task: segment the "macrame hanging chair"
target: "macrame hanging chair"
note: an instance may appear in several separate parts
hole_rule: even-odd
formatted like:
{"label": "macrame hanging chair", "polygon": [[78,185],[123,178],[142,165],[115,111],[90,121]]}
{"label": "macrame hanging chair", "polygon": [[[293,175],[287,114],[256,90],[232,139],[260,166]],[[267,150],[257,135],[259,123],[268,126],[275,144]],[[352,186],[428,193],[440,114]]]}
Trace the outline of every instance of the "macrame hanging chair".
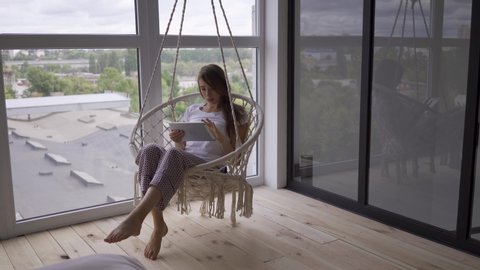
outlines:
{"label": "macrame hanging chair", "polygon": [[[220,158],[192,167],[185,172],[182,185],[177,191],[176,201],[178,209],[181,213],[190,213],[190,201],[202,201],[200,212],[211,217],[223,218],[225,210],[225,193],[232,193],[231,216],[232,225],[236,224],[236,212],[245,217],[250,217],[252,213],[253,193],[252,187],[246,180],[246,174],[247,164],[252,150],[263,126],[263,112],[260,106],[254,101],[237,48],[233,39],[232,33],[221,0],[218,1],[230,36],[230,40],[235,50],[249,96],[247,97],[231,92],[222,44],[215,9],[215,4],[213,0],[211,2],[221,56],[226,77],[228,93],[234,122],[236,139],[236,146],[234,151]],[[168,122],[177,122],[176,108],[184,108],[192,104],[202,102],[200,93],[186,95],[173,98],[173,92],[186,4],[187,0],[183,0],[183,7],[177,43],[169,97],[168,101],[154,107],[148,111],[144,112],[146,102],[149,96],[153,79],[158,68],[165,42],[178,1],[176,0],[173,6],[154,66],[139,112],[139,119],[132,132],[129,140],[129,144],[132,155],[136,157],[143,146],[152,143],[159,144],[167,149],[175,147],[175,143],[169,138]],[[239,136],[237,116],[233,112],[233,103],[242,106],[247,113],[248,127],[246,139],[242,142]],[[139,199],[138,184],[138,171],[135,175],[135,189],[134,202],[137,203]]]}
{"label": "macrame hanging chair", "polygon": [[407,15],[407,11],[410,3],[410,8],[412,20],[413,46],[414,53],[415,71],[415,83],[416,97],[419,98],[419,61],[417,52],[416,39],[417,38],[416,34],[415,7],[418,6],[422,17],[426,35],[429,40],[430,38],[430,33],[426,18],[422,4],[421,0],[405,0],[401,0],[398,7],[395,18],[394,23],[390,35],[390,40],[392,40],[397,24],[397,22],[401,11],[403,7],[403,20],[401,30],[401,42],[397,58],[397,62],[400,64],[401,63],[404,51],[405,30]]}
{"label": "macrame hanging chair", "polygon": [[[388,57],[383,59],[378,63],[376,76],[381,83],[374,83],[374,107],[376,111],[375,115],[379,121],[377,126],[381,129],[383,143],[382,156],[382,176],[389,176],[389,163],[393,161],[396,165],[397,180],[400,181],[407,176],[407,160],[411,162],[413,176],[418,177],[419,157],[430,157],[430,171],[435,172],[435,142],[436,122],[438,115],[436,108],[439,98],[429,97],[422,102],[419,101],[420,97],[419,60],[416,41],[417,37],[416,10],[420,10],[422,20],[427,39],[430,39],[430,30],[428,26],[421,0],[400,0],[387,46],[394,48],[398,46],[398,54],[394,51],[397,57]],[[413,47],[414,83],[414,95],[403,92],[397,88],[404,71],[404,65],[409,64],[404,55],[407,45]],[[409,43],[405,44],[407,40],[405,33],[407,19],[411,14],[412,32],[413,37]],[[393,43],[395,32],[400,24],[400,28],[399,43]],[[398,20],[402,20],[401,25]]]}

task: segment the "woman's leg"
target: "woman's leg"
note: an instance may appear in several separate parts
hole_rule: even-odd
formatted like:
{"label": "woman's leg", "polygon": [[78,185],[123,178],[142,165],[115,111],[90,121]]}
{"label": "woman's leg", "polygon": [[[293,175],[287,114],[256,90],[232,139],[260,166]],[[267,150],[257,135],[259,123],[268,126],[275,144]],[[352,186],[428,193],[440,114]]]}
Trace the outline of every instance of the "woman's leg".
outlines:
{"label": "woman's leg", "polygon": [[151,182],[154,177],[159,166],[164,156],[167,151],[162,147],[156,144],[148,144],[142,148],[137,157],[135,161],[138,166],[139,179],[139,183],[142,194],[144,195],[149,187]]}
{"label": "woman's leg", "polygon": [[146,246],[144,253],[145,257],[154,260],[156,259],[160,250],[161,246],[162,239],[168,232],[168,228],[165,222],[163,217],[163,213],[156,208],[154,208],[151,212],[153,219],[154,224],[154,228],[149,241]]}
{"label": "woman's leg", "polygon": [[104,241],[111,243],[120,241],[129,237],[130,236],[139,234],[143,220],[153,207],[156,204],[161,200],[161,191],[154,188],[150,192],[150,183],[158,167],[163,156],[166,151],[161,147],[155,144],[150,144],[143,147],[139,153],[135,161],[139,167],[140,183],[139,183],[142,191],[143,197],[139,205],[136,206],[123,222],[106,237]]}
{"label": "woman's leg", "polygon": [[[150,241],[145,250],[146,258],[155,259],[161,246],[161,240],[168,230],[164,221],[162,212],[180,185],[183,178],[183,174],[185,170],[191,167],[205,162],[205,160],[184,151],[173,148],[167,151],[155,145],[149,146],[141,152],[137,162],[139,166],[142,192],[145,194],[140,203],[127,217],[124,221],[105,238],[105,241],[111,243],[120,241],[129,237],[140,233],[141,226],[148,212],[152,211],[155,227]],[[152,173],[154,167],[156,167],[155,173]],[[151,161],[156,160],[156,165]]]}
{"label": "woman's leg", "polygon": [[162,158],[153,177],[149,182],[150,188],[155,188],[161,191],[162,195],[160,199],[151,212],[153,218],[154,226],[150,239],[145,248],[144,254],[146,258],[154,260],[156,259],[161,248],[162,239],[168,232],[168,228],[163,217],[163,211],[173,196],[183,180],[183,175],[185,170],[195,165],[205,162],[204,160],[193,155],[177,149],[173,148],[166,151],[162,154]]}
{"label": "woman's leg", "polygon": [[129,214],[126,219],[119,224],[104,240],[105,242],[112,243],[121,241],[131,236],[139,235],[141,228],[143,222],[148,213],[158,204],[161,199],[162,195],[161,191],[154,187],[150,187],[140,202]]}
{"label": "woman's leg", "polygon": [[149,183],[150,186],[154,186],[162,192],[162,198],[156,207],[161,212],[164,210],[175,193],[182,183],[184,174],[186,170],[196,165],[206,162],[206,161],[190,153],[175,148],[171,148],[164,153],[162,158],[153,177]]}

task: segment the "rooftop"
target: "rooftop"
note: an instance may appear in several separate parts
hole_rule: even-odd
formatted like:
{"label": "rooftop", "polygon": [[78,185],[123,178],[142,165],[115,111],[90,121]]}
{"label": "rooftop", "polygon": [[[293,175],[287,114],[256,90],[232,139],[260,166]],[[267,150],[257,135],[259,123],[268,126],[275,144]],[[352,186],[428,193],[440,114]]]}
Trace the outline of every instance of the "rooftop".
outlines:
{"label": "rooftop", "polygon": [[78,111],[102,109],[129,107],[130,103],[130,98],[129,98],[117,93],[101,93],[97,94],[74,95],[60,96],[36,97],[34,98],[6,99],[7,116],[23,115],[70,111]]}
{"label": "rooftop", "polygon": [[[29,122],[21,117],[9,117],[8,121],[10,146],[10,151],[14,188],[15,203],[17,216],[23,218],[29,218],[107,203],[113,198],[132,198],[133,175],[136,168],[128,146],[128,138],[132,129],[136,122],[136,118],[128,116],[128,108],[92,110],[64,112],[42,115],[34,115]],[[112,129],[103,129],[97,126],[102,123],[107,123],[116,128]],[[86,122],[78,121],[82,118],[92,119]],[[57,162],[63,160],[69,162]]]}

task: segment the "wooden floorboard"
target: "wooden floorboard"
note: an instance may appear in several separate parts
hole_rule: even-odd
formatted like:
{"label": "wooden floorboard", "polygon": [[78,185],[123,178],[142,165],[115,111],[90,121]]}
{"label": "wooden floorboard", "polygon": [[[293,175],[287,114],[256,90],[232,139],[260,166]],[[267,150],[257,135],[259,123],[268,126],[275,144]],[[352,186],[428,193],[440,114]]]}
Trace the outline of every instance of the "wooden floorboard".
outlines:
{"label": "wooden floorboard", "polygon": [[3,245],[3,244],[0,243],[0,269],[10,270],[13,269],[13,265],[7,254]]}
{"label": "wooden floorboard", "polygon": [[64,249],[60,246],[55,238],[47,231],[43,232],[27,235],[26,236],[29,243],[35,251],[38,257],[44,265],[48,265],[63,261],[65,258],[69,258],[67,254]]}
{"label": "wooden floorboard", "polygon": [[[173,208],[168,208],[164,213],[169,230],[162,242],[162,249],[157,260],[153,261],[145,258],[143,252],[153,230],[153,223],[150,216],[145,220],[140,236],[131,237],[117,244],[108,244],[103,241],[104,237],[123,220],[125,216],[114,217],[4,240],[0,242],[0,269],[30,269],[92,254],[111,253],[130,256],[137,259],[149,269],[383,269],[480,269],[480,258],[416,236],[296,193],[286,190],[276,190],[265,187],[259,187],[254,189],[254,215],[250,218],[237,217],[237,227],[230,226],[229,212],[223,220],[199,216],[197,212],[200,203],[192,203],[192,212],[189,216],[181,215]],[[228,196],[225,204],[231,204]]]}

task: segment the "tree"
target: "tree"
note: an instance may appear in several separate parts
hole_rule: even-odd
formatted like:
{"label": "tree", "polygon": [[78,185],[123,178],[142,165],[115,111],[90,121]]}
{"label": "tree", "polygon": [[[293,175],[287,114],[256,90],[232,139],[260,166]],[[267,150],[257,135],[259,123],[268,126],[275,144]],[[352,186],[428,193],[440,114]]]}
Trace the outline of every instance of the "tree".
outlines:
{"label": "tree", "polygon": [[97,73],[102,73],[103,71],[107,66],[108,58],[107,60],[107,55],[105,53],[101,53],[98,58],[97,64],[98,66]]}
{"label": "tree", "polygon": [[7,61],[11,59],[11,58],[10,54],[6,51],[2,51],[1,57],[2,59],[2,65],[4,61]]}
{"label": "tree", "polygon": [[27,71],[28,71],[29,65],[27,61],[24,61],[21,66],[20,68],[20,72],[25,75],[26,75]]}
{"label": "tree", "polygon": [[98,81],[98,85],[100,89],[102,92],[106,90],[116,91],[120,91],[121,87],[120,88],[121,83],[124,79],[124,77],[120,72],[119,70],[113,67],[105,67]]}
{"label": "tree", "polygon": [[127,54],[125,58],[125,74],[126,76],[130,76],[133,71],[137,71],[137,53],[136,49],[128,49],[127,52]]}
{"label": "tree", "polygon": [[137,112],[139,112],[139,92],[138,81],[129,78],[125,78],[124,82],[127,94],[130,99],[130,111]]}
{"label": "tree", "polygon": [[341,79],[347,77],[347,62],[344,49],[343,47],[337,47],[336,50],[336,63],[337,67],[336,68],[337,72],[337,77]]}
{"label": "tree", "polygon": [[16,94],[12,87],[13,86],[7,85],[5,88],[5,94],[4,92],[5,98],[6,99],[14,99],[16,98]]}
{"label": "tree", "polygon": [[84,94],[97,93],[98,91],[94,84],[88,81],[83,78],[77,77],[68,77],[61,80],[62,87],[64,95],[77,95]]}
{"label": "tree", "polygon": [[95,74],[98,72],[98,69],[95,57],[92,53],[89,57],[89,72]]}
{"label": "tree", "polygon": [[[172,75],[169,71],[165,70],[162,70],[162,91],[163,95],[162,96],[163,100],[168,100],[170,93],[172,85]],[[179,92],[179,83],[177,79],[176,78],[173,87],[173,97],[177,97]]]}
{"label": "tree", "polygon": [[20,52],[17,52],[13,59],[14,60],[20,61],[21,60],[32,60],[36,57],[30,56],[26,54],[22,51],[18,51]]}
{"label": "tree", "polygon": [[120,57],[118,55],[117,51],[113,50],[109,52],[107,58],[107,67],[111,67],[115,68],[119,70],[122,70],[122,66]]}
{"label": "tree", "polygon": [[42,96],[49,96],[51,92],[57,91],[59,87],[58,86],[58,80],[54,74],[49,72],[46,72],[39,68],[33,67],[28,67],[27,72],[27,78],[31,85],[31,86],[28,90],[31,92],[37,92],[42,94]]}
{"label": "tree", "polygon": [[130,97],[131,101],[130,107],[132,111],[138,111],[139,106],[138,97],[138,86],[135,80],[130,79],[125,77],[118,69],[110,67],[106,67],[100,76],[98,83],[99,91],[103,92],[107,90],[125,93]]}

